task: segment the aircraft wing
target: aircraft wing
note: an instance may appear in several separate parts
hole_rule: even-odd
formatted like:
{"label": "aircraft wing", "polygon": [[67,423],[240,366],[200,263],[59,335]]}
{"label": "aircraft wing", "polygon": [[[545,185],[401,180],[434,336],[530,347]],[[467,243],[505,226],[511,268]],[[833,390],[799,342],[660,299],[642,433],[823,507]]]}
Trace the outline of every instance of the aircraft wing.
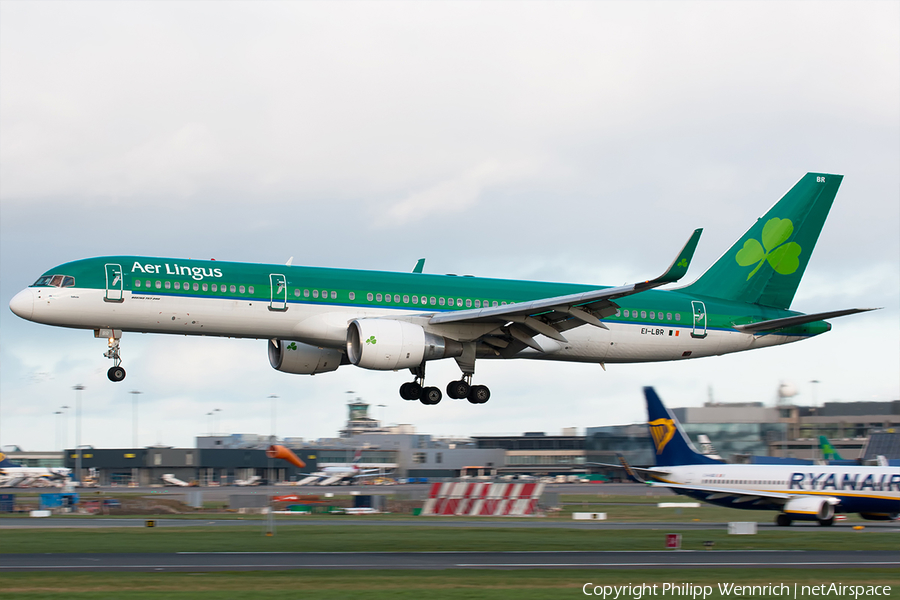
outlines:
{"label": "aircraft wing", "polygon": [[772,332],[789,327],[801,325],[812,322],[875,310],[880,310],[877,308],[854,308],[827,312],[808,314],[769,320],[733,326],[736,330],[746,333],[753,333]]}
{"label": "aircraft wing", "polygon": [[429,323],[434,325],[465,322],[495,322],[505,327],[505,333],[516,340],[539,351],[543,350],[532,338],[539,334],[564,343],[568,340],[560,332],[586,324],[606,328],[600,319],[614,314],[619,307],[613,301],[619,298],[635,294],[677,281],[686,274],[703,229],[696,229],[665,273],[655,279],[621,286],[500,306],[440,313],[432,316]]}
{"label": "aircraft wing", "polygon": [[705,500],[710,501],[720,500],[732,497],[732,504],[762,501],[777,504],[784,504],[796,496],[787,493],[756,490],[738,490],[730,488],[711,486],[701,486],[660,482],[649,482],[650,486],[668,488],[676,491],[689,492],[696,494],[706,494]]}

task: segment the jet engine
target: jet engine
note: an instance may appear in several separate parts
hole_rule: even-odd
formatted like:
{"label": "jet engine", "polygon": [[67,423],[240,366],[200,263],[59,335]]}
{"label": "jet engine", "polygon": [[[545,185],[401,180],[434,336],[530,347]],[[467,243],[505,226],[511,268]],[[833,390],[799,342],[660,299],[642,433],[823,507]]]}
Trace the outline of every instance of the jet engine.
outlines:
{"label": "jet engine", "polygon": [[393,370],[420,366],[423,361],[460,356],[462,352],[462,346],[459,342],[426,332],[421,326],[403,321],[387,319],[364,318],[351,321],[347,335],[347,355],[351,363],[362,368],[377,370]]}
{"label": "jet engine", "polygon": [[833,506],[839,502],[836,498],[808,496],[790,499],[783,507],[783,511],[792,520],[816,520],[822,522],[827,522],[833,519],[835,511]]}
{"label": "jet engine", "polygon": [[296,374],[308,374],[312,375],[336,370],[342,363],[343,353],[338,350],[318,347],[298,342],[279,340],[271,340],[268,346],[269,362],[274,369],[284,372]]}

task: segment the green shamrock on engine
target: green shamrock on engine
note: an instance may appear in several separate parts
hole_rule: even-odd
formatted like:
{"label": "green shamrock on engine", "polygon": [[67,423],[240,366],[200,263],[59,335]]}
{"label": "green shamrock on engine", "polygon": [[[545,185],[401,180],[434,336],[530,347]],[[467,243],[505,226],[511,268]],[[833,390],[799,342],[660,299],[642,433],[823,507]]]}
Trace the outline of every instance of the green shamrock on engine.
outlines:
{"label": "green shamrock on engine", "polygon": [[793,225],[790,219],[781,219],[776,217],[771,219],[764,225],[761,237],[762,243],[752,238],[747,240],[740,251],[736,255],[736,262],[743,267],[757,263],[755,268],[748,274],[747,280],[753,277],[766,260],[778,274],[787,275],[795,272],[799,267],[799,257],[802,251],[801,246],[794,242],[785,243],[793,233]]}
{"label": "green shamrock on engine", "polygon": [[373,335],[366,339],[365,342],[367,344],[372,344],[372,345],[376,344],[376,339],[374,335]]}

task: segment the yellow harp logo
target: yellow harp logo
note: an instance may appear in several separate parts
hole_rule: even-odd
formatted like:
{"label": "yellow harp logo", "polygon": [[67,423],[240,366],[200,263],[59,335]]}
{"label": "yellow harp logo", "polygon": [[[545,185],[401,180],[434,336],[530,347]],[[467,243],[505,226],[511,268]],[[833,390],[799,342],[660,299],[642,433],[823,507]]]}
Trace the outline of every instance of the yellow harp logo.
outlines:
{"label": "yellow harp logo", "polygon": [[675,433],[675,427],[673,419],[658,419],[648,423],[649,428],[655,445],[657,455],[661,454],[667,444],[673,437]]}

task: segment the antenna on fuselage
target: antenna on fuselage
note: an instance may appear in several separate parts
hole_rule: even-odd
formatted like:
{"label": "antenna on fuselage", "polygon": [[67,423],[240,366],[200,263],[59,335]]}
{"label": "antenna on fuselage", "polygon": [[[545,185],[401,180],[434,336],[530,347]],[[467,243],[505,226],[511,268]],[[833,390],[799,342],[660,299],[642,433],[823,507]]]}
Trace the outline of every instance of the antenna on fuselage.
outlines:
{"label": "antenna on fuselage", "polygon": [[285,264],[287,266],[291,266],[294,257],[292,255],[287,261]]}

